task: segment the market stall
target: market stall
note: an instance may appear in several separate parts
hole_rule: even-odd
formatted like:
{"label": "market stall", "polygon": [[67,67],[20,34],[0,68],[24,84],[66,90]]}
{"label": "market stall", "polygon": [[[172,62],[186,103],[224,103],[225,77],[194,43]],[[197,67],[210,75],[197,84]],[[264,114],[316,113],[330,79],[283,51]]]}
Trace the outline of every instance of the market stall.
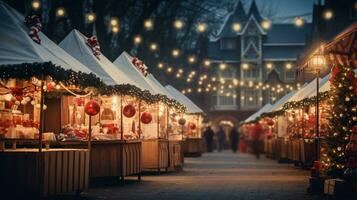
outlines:
{"label": "market stall", "polygon": [[[141,144],[139,127],[140,113],[136,111],[139,109],[141,99],[145,99],[145,96],[141,89],[137,88],[138,83],[124,72],[113,65],[99,50],[100,49],[95,37],[88,38],[75,29],[59,44],[62,48],[88,67],[91,71],[104,80],[106,84],[110,86],[102,90],[100,94],[90,97],[84,97],[80,96],[61,98],[61,105],[62,115],[61,122],[63,133],[61,145],[67,147],[78,148],[82,148],[84,144],[83,141],[87,136],[88,132],[88,127],[92,125],[91,162],[91,171],[90,175],[93,180],[101,178],[119,178],[123,181],[125,176],[133,175],[137,175],[139,179],[142,170],[141,161]],[[100,105],[100,111],[97,117],[93,117],[91,124],[88,118],[84,116],[84,105],[91,99],[95,99]]]}
{"label": "market stall", "polygon": [[202,129],[202,117],[203,111],[189,99],[184,95],[173,87],[169,85],[165,86],[172,96],[176,98],[176,100],[186,106],[187,110],[185,115],[178,116],[178,122],[180,126],[175,127],[178,128],[177,133],[181,132],[184,139],[183,146],[184,156],[201,156],[203,150]]}
{"label": "market stall", "polygon": [[170,145],[168,133],[170,110],[175,109],[175,105],[176,103],[169,99],[168,95],[169,95],[165,88],[156,80],[154,76],[147,71],[147,66],[139,59],[131,56],[124,51],[114,62],[116,67],[136,77],[153,89],[150,92],[159,97],[160,101],[153,104],[149,104],[142,102],[139,109],[142,114],[139,123],[140,123],[142,144],[142,159],[143,169],[151,171],[151,170],[155,170],[159,172],[162,170],[168,170],[173,165],[177,165],[172,161],[176,156],[172,154],[175,149],[170,149]]}
{"label": "market stall", "polygon": [[0,52],[0,73],[1,77],[0,84],[0,172],[0,191],[3,196],[21,197],[44,197],[71,192],[76,192],[84,190],[88,187],[89,163],[89,152],[86,145],[83,149],[61,148],[51,148],[49,144],[55,141],[56,125],[53,119],[59,118],[59,113],[48,113],[53,106],[45,99],[50,95],[62,96],[64,86],[78,92],[90,87],[100,86],[104,84],[80,63],[60,48],[40,32],[41,25],[37,16],[29,16],[25,18],[0,0],[0,17],[7,20],[0,21],[0,41],[1,45]]}

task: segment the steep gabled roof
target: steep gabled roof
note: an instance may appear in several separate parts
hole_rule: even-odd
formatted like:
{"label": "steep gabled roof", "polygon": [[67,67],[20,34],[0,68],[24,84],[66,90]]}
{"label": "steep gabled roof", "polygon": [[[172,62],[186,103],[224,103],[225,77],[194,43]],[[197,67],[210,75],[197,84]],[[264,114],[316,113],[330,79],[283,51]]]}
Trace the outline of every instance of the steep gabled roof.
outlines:
{"label": "steep gabled roof", "polygon": [[235,6],[234,10],[227,15],[223,23],[223,24],[218,32],[217,37],[212,38],[213,42],[214,41],[222,37],[234,37],[238,34],[232,30],[232,24],[235,23],[240,23],[243,28],[243,24],[248,20],[248,17],[244,9],[242,2],[239,0],[238,1]]}
{"label": "steep gabled roof", "polygon": [[248,13],[249,16],[254,16],[256,20],[260,23],[263,19],[262,16],[261,16],[259,11],[255,2],[255,0],[253,0]]}
{"label": "steep gabled roof", "polygon": [[244,27],[240,33],[240,34],[244,34],[247,30],[250,24],[253,23],[255,24],[258,29],[261,33],[262,35],[266,35],[267,33],[261,26],[259,21],[257,21],[256,17],[254,15],[250,15],[248,22],[246,23]]}
{"label": "steep gabled roof", "polygon": [[9,6],[5,2],[0,1],[0,22],[0,65],[18,64],[27,63],[37,63],[50,62],[65,69],[71,69],[75,71],[80,71],[90,73],[89,69],[71,56],[49,39],[41,32],[38,34],[41,40],[41,44],[35,43],[28,35],[29,31],[24,22],[24,16]]}

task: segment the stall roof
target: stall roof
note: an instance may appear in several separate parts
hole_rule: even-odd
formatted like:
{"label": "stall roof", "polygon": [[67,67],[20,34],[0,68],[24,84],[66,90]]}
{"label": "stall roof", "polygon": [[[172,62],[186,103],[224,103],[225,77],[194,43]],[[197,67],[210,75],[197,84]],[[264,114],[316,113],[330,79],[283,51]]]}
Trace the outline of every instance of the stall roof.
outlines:
{"label": "stall roof", "polygon": [[[319,92],[324,92],[329,90],[330,89],[330,85],[329,81],[328,81],[330,77],[330,73],[328,74],[320,80],[319,85],[320,83],[319,88]],[[315,85],[312,90],[305,92],[307,93],[302,99],[309,97],[317,96],[316,95],[316,78],[315,80]]]}
{"label": "stall roof", "polygon": [[29,31],[24,22],[25,17],[5,3],[0,1],[0,22],[0,65],[6,65],[28,63],[37,63],[50,62],[65,69],[71,69],[75,71],[79,71],[88,73],[92,72],[90,70],[77,60],[71,56],[48,38],[41,32],[38,34],[41,40],[41,44],[38,44],[31,39],[29,35]]}
{"label": "stall roof", "polygon": [[90,48],[86,43],[87,37],[85,36],[77,30],[73,29],[59,45],[66,51],[77,59],[85,65],[94,73],[99,77],[102,78],[105,83],[110,85],[123,84],[127,84],[134,85],[142,89],[147,89],[142,87],[136,82],[127,74],[123,71],[119,69],[101,53],[98,58],[95,56]]}
{"label": "stall roof", "polygon": [[273,106],[270,103],[266,104],[260,109],[245,120],[243,121],[247,123],[248,122],[256,120],[256,118],[260,117],[261,114],[264,113],[272,107]]}
{"label": "stall roof", "polygon": [[186,107],[187,111],[188,114],[203,113],[203,111],[187,97],[176,89],[170,85],[167,85],[165,86],[169,92],[174,98],[176,100],[182,104]]}
{"label": "stall roof", "polygon": [[116,67],[117,68],[123,71],[127,74],[137,82],[141,84],[141,85],[137,87],[148,89],[152,94],[161,94],[166,95],[167,92],[162,88],[164,88],[160,83],[158,84],[153,81],[151,76],[149,74],[146,78],[133,64],[132,61],[133,57],[128,54],[128,53],[124,51],[113,63]]}
{"label": "stall roof", "polygon": [[[287,101],[295,94],[296,94],[296,91],[292,91],[290,92],[281,98],[276,102],[267,110],[266,110],[265,114],[266,113],[273,111],[277,111],[280,110]],[[305,87],[305,86],[306,85],[302,86]]]}
{"label": "stall roof", "polygon": [[147,78],[151,81],[159,88],[160,88],[161,94],[165,95],[169,98],[171,99],[175,99],[167,89],[167,88],[164,87],[154,76],[155,75],[149,74]]}

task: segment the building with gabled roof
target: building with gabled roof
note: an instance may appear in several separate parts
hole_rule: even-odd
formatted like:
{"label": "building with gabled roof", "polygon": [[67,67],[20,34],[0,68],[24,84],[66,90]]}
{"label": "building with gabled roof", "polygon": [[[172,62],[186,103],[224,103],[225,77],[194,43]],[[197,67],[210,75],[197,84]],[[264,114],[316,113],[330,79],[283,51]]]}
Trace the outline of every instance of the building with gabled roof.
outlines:
{"label": "building with gabled roof", "polygon": [[[209,117],[216,125],[223,121],[228,120],[236,124],[245,119],[264,105],[268,103],[273,103],[285,94],[290,92],[290,87],[296,86],[295,79],[296,60],[298,56],[304,48],[307,35],[310,31],[311,24],[306,23],[302,26],[298,27],[293,24],[288,24],[269,22],[271,23],[269,28],[262,26],[266,21],[259,10],[254,0],[252,2],[247,12],[240,0],[236,4],[234,9],[226,18],[223,23],[216,36],[210,38],[207,51],[207,57],[211,62],[211,67],[203,71],[221,82],[214,83],[216,90],[206,97],[204,103]],[[227,83],[234,82],[238,83],[235,87],[227,87]],[[219,69],[224,65],[225,70]],[[248,86],[249,81],[254,85]],[[243,80],[245,85],[240,85]],[[262,88],[269,85],[269,88]],[[289,88],[284,88],[288,84]],[[283,89],[278,88],[285,86]],[[222,84],[224,81],[226,85]]]}

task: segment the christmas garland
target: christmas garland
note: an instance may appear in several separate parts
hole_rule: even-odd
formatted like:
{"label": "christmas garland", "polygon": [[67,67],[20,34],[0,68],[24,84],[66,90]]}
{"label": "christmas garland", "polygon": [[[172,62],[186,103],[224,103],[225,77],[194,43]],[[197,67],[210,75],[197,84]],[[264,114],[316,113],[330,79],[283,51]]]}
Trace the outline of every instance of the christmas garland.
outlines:
{"label": "christmas garland", "polygon": [[[137,87],[132,85],[127,84],[111,86],[106,85],[104,82],[93,73],[76,72],[70,69],[67,70],[55,65],[50,62],[46,62],[42,63],[28,63],[9,65],[4,65],[0,66],[0,79],[6,80],[12,78],[28,80],[34,77],[40,79],[50,76],[54,82],[60,82],[67,86],[74,85],[82,90],[86,88],[96,88],[99,94],[106,95],[111,95],[115,94],[120,95],[127,95],[131,96],[136,97],[145,101],[150,104],[160,102],[167,104],[169,106],[173,107],[179,111],[183,113],[186,109],[184,106],[175,100],[171,99],[164,95],[152,95],[149,91],[145,90],[144,91]],[[57,93],[51,96],[53,97],[61,93]]]}

